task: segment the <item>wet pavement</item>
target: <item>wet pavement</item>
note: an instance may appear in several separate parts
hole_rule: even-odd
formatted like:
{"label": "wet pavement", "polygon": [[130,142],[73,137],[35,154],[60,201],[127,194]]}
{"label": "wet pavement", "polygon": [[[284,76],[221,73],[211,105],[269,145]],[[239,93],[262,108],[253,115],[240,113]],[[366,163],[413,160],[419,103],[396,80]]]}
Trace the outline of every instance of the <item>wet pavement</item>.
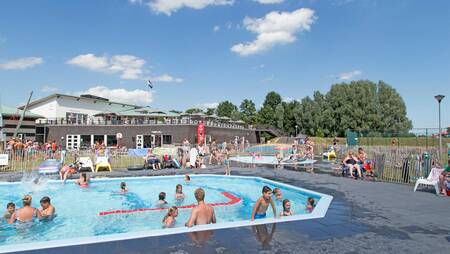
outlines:
{"label": "wet pavement", "polygon": [[[316,253],[450,253],[450,198],[439,197],[428,190],[412,193],[412,186],[379,182],[355,180],[324,174],[313,174],[285,169],[259,168],[233,168],[232,175],[255,175],[332,195],[334,199],[325,217],[321,219],[289,222],[247,227],[188,233],[139,239],[52,249],[22,252],[22,253],[181,253]],[[114,177],[148,175],[194,173],[190,171],[171,170],[130,172],[117,170],[111,173],[103,172],[95,173],[97,177]],[[21,178],[21,174],[0,174],[0,180],[16,180]],[[196,171],[200,173],[223,174],[223,169],[219,167]]]}

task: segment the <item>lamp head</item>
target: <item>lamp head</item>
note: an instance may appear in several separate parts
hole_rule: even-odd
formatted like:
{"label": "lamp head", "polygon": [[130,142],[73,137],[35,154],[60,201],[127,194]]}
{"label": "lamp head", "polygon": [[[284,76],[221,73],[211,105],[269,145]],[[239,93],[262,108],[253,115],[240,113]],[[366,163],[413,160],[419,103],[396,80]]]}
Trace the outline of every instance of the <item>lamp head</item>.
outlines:
{"label": "lamp head", "polygon": [[443,100],[445,96],[443,95],[436,95],[435,98],[438,102],[439,103]]}

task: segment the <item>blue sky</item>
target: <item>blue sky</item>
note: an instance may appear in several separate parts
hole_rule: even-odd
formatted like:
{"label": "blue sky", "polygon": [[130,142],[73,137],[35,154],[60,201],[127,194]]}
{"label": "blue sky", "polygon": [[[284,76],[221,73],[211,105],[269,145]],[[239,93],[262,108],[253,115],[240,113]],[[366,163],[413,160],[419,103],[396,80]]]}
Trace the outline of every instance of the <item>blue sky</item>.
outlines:
{"label": "blue sky", "polygon": [[[35,92],[34,99],[56,92],[74,94],[89,92],[119,100],[168,109],[185,109],[189,107],[213,105],[226,99],[238,104],[245,98],[251,99],[260,106],[266,93],[272,90],[279,92],[286,100],[303,98],[317,90],[325,93],[333,83],[355,79],[383,80],[393,86],[403,97],[406,103],[409,117],[415,127],[437,127],[437,104],[433,96],[440,93],[448,96],[442,103],[443,126],[450,126],[450,1],[443,0],[429,1],[398,0],[394,1],[356,0],[175,0],[34,1],[15,1],[0,2],[0,83],[2,104],[13,106],[23,103],[31,89]],[[155,86],[150,92],[145,83],[146,78],[152,79]]]}

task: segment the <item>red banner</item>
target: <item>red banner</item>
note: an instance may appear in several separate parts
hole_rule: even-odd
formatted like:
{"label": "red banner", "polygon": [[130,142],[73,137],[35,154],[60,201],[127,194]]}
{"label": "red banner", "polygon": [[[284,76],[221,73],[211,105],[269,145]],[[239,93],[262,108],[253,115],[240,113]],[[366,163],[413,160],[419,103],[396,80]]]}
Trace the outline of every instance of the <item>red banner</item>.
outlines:
{"label": "red banner", "polygon": [[205,127],[203,122],[199,122],[197,130],[197,142],[199,145],[204,143],[205,135]]}

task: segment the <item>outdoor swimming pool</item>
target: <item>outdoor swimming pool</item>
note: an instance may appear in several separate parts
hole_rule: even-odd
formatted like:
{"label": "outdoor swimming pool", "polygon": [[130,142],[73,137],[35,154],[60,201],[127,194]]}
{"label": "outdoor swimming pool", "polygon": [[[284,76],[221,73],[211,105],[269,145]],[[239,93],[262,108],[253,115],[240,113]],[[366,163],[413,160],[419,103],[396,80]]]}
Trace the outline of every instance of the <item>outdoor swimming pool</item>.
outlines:
{"label": "outdoor swimming pool", "polygon": [[[262,164],[277,165],[278,163],[276,156],[269,156],[263,155],[265,156],[254,156],[256,157],[248,156],[242,156],[230,157],[230,160],[233,161],[241,163],[252,164]],[[317,160],[306,159],[306,160],[297,161],[291,160],[284,160],[279,164],[286,165],[299,164],[301,165],[312,164],[316,162]]]}
{"label": "outdoor swimming pool", "polygon": [[[49,247],[118,240],[210,229],[225,228],[293,220],[299,220],[324,217],[333,197],[327,195],[261,178],[255,177],[204,175],[192,175],[190,183],[186,184],[182,176],[169,176],[105,179],[93,179],[89,188],[81,188],[72,182],[67,182],[64,186],[58,181],[48,181],[42,184],[4,183],[0,184],[0,207],[6,208],[7,203],[13,201],[17,207],[21,207],[21,199],[24,194],[33,194],[33,206],[38,207],[40,198],[44,196],[50,196],[56,209],[57,216],[51,222],[37,222],[31,225],[8,225],[3,221],[0,225],[0,252],[24,250]],[[294,216],[273,219],[272,210],[268,210],[267,218],[262,220],[250,221],[251,212],[254,204],[261,195],[261,190],[264,185],[274,188],[278,187],[283,191],[283,197],[291,200]],[[205,201],[214,206],[218,223],[214,225],[205,225],[187,228],[183,225],[188,219],[191,210],[189,206],[195,203],[194,190],[201,187],[206,191]],[[158,193],[162,191],[166,192],[169,205],[181,206],[175,227],[171,229],[162,229],[161,221],[167,210],[157,208]],[[174,196],[176,184],[182,184],[186,198],[182,201],[177,201]],[[313,197],[318,203],[312,213],[307,213],[305,206],[307,197]],[[122,181],[126,181],[130,193],[123,195],[119,193],[119,186]],[[281,202],[276,202],[278,213],[282,208]]]}

